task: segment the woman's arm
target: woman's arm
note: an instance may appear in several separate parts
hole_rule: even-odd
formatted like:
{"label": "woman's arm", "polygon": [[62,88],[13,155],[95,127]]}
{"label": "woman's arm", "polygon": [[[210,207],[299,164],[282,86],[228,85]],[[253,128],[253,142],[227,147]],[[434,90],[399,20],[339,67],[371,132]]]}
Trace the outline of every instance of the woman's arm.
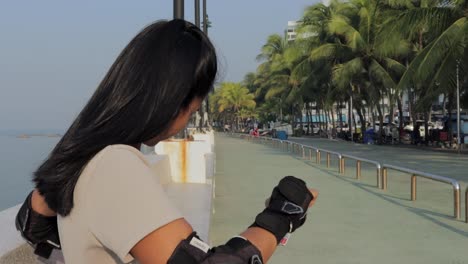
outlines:
{"label": "woman's arm", "polygon": [[34,211],[42,215],[47,216],[55,216],[57,215],[55,211],[51,210],[48,206],[44,198],[39,192],[36,188],[33,192],[31,199],[31,206]]}
{"label": "woman's arm", "polygon": [[[183,219],[179,219],[159,228],[151,233],[140,241],[132,248],[131,253],[140,263],[145,264],[160,264],[167,263],[168,261],[177,249],[182,240],[186,239],[193,231],[191,226]],[[264,262],[267,262],[274,252],[278,244],[278,236],[269,231],[264,228],[257,226],[252,226],[239,235],[243,237],[256,247],[261,253]],[[318,191],[311,189],[310,192],[314,198],[308,201],[307,205],[310,207],[314,204],[318,195]],[[294,229],[302,225],[302,223],[295,227]],[[303,215],[305,217],[305,211]]]}
{"label": "woman's arm", "polygon": [[35,254],[48,259],[51,253],[54,248],[59,249],[61,248],[58,231],[56,213],[48,207],[44,199],[37,190],[33,190],[27,197],[16,215],[15,223],[17,230],[21,233],[22,237],[35,247]]}

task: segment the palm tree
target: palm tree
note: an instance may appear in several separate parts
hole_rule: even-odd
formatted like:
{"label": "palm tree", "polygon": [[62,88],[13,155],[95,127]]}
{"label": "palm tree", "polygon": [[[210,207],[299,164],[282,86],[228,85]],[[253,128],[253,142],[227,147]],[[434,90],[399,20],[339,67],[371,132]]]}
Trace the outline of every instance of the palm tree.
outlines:
{"label": "palm tree", "polygon": [[[312,59],[318,60],[322,59],[335,61],[332,77],[333,83],[344,93],[348,94],[349,98],[354,100],[357,112],[360,117],[363,130],[365,129],[365,122],[362,111],[363,107],[362,103],[363,99],[372,107],[376,108],[379,114],[380,126],[382,128],[384,114],[379,101],[386,95],[390,94],[389,90],[397,86],[398,78],[403,72],[406,67],[394,58],[409,53],[409,46],[403,41],[398,49],[390,51],[379,40],[380,26],[386,18],[386,8],[379,1],[367,0],[353,0],[344,4],[339,12],[332,14],[328,24],[328,33],[340,39],[334,43],[325,43],[313,51],[311,55]],[[383,131],[381,128],[381,137]]]}
{"label": "palm tree", "polygon": [[227,114],[223,117],[226,119],[231,119],[231,122],[237,124],[237,128],[239,129],[241,125],[241,120],[245,119],[247,114],[254,115],[253,109],[255,108],[256,104],[254,100],[254,95],[245,87],[238,83],[225,82],[221,84],[219,88],[215,90],[215,92],[211,98],[213,108],[212,109],[215,113],[222,114]]}
{"label": "palm tree", "polygon": [[[435,98],[442,94],[447,94],[449,99],[448,108],[449,120],[451,120],[454,99],[456,88],[456,72],[458,67],[462,83],[468,82],[466,78],[468,71],[468,1],[463,0],[445,2],[436,6],[427,6],[419,8],[408,9],[399,16],[398,15],[399,22],[394,25],[405,23],[411,27],[415,25],[424,24],[431,29],[430,41],[427,46],[423,47],[411,63],[401,80],[398,86],[399,89],[409,89],[413,88],[419,94],[419,108],[428,109],[432,104]],[[408,28],[404,27],[398,30],[400,34],[410,36],[415,33]],[[452,137],[451,126],[449,126],[449,136]]]}
{"label": "palm tree", "polygon": [[289,107],[291,116],[291,121],[293,124],[295,114],[300,112],[302,103],[300,91],[298,89],[298,80],[292,77],[292,73],[302,55],[303,50],[293,43],[287,41],[286,38],[276,34],[268,37],[267,43],[262,48],[262,52],[257,57],[257,59],[264,61],[257,69],[257,81],[258,87],[256,93],[258,99],[263,102],[273,100],[279,104],[280,112]]}

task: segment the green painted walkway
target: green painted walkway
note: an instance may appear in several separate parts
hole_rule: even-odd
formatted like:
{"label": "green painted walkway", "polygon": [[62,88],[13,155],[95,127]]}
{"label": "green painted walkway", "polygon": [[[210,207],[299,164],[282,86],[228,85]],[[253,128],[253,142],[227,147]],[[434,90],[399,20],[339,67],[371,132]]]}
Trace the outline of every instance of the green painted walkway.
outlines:
{"label": "green painted walkway", "polygon": [[389,181],[389,190],[384,192],[374,187],[376,182],[373,168],[363,167],[363,178],[360,182],[353,179],[354,173],[350,168],[345,176],[338,175],[336,165],[331,169],[287,154],[271,147],[228,137],[219,133],[216,137],[216,195],[213,205],[214,213],[211,223],[210,237],[213,245],[224,243],[229,238],[239,233],[252,223],[256,214],[262,210],[265,199],[270,195],[272,189],[284,175],[293,175],[304,179],[309,186],[319,189],[320,195],[316,204],[309,213],[307,224],[295,233],[287,246],[278,249],[269,263],[422,263],[453,263],[457,264],[468,263],[468,224],[453,219],[452,194],[449,186],[428,183],[419,185],[418,201],[413,202],[409,201],[409,179],[402,177],[400,181]]}

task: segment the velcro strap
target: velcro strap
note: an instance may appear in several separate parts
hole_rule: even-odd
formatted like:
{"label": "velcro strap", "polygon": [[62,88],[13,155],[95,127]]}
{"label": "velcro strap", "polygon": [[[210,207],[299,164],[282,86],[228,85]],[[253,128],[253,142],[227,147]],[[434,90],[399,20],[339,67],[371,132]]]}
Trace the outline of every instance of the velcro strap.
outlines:
{"label": "velcro strap", "polygon": [[290,231],[290,225],[291,223],[287,216],[280,213],[273,212],[266,208],[262,213],[258,214],[253,225],[253,226],[257,226],[262,228],[272,233],[276,237],[278,244],[288,231]]}

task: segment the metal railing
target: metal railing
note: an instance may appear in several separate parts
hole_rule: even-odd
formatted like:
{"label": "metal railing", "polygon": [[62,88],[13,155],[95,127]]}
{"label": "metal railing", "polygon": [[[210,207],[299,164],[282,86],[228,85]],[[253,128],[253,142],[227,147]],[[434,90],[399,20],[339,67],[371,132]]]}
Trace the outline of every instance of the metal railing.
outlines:
{"label": "metal railing", "polygon": [[[249,140],[255,139],[261,142],[266,142],[271,141],[271,145],[293,154],[302,155],[302,159],[306,159],[306,150],[309,150],[309,155],[308,159],[312,161],[312,152],[315,152],[316,163],[321,165],[321,154],[326,152],[327,168],[330,168],[331,162],[331,155],[335,155],[338,157],[339,173],[344,175],[346,167],[345,165],[346,159],[351,159],[356,161],[356,179],[360,181],[361,175],[362,163],[372,164],[376,166],[376,171],[377,187],[387,191],[388,168],[394,170],[411,174],[411,200],[415,202],[417,193],[416,182],[416,178],[421,177],[444,183],[449,184],[453,187],[454,207],[454,218],[459,219],[461,214],[460,203],[460,186],[457,180],[451,178],[423,172],[397,166],[386,164],[382,164],[376,161],[366,159],[350,155],[319,148],[313,146],[305,145],[286,140],[282,140],[266,137],[256,137],[240,133],[239,138],[246,138]],[[468,187],[465,192],[465,222],[468,223]],[[231,135],[235,135],[233,132]]]}
{"label": "metal railing", "polygon": [[379,162],[362,158],[351,155],[345,154],[341,154],[342,157],[340,163],[341,171],[343,175],[345,172],[345,160],[346,158],[351,159],[356,161],[356,179],[359,180],[361,179],[361,175],[362,175],[361,171],[361,167],[362,163],[364,163],[371,164],[376,166],[376,184],[379,189],[381,186],[381,176],[382,166]]}
{"label": "metal railing", "polygon": [[417,192],[417,183],[416,178],[420,177],[452,185],[453,190],[454,203],[454,218],[459,219],[460,217],[460,186],[458,182],[454,179],[446,177],[414,170],[397,166],[387,164],[383,164],[382,175],[382,189],[387,190],[388,169],[390,169],[411,174],[411,200],[414,201],[416,200]]}

